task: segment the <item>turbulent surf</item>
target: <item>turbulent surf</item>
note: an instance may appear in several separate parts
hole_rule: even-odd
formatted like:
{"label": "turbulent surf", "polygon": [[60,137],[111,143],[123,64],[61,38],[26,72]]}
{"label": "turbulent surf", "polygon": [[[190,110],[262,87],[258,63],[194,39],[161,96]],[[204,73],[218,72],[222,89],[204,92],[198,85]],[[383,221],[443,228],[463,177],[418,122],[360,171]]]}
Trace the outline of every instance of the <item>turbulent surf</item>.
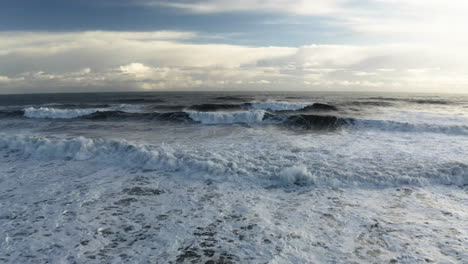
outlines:
{"label": "turbulent surf", "polygon": [[0,262],[13,263],[345,263],[462,263],[467,259],[468,215],[468,96],[441,95],[306,93],[162,93],[106,93],[90,95],[55,95],[52,102],[42,95],[0,96],[0,235],[2,239]]}

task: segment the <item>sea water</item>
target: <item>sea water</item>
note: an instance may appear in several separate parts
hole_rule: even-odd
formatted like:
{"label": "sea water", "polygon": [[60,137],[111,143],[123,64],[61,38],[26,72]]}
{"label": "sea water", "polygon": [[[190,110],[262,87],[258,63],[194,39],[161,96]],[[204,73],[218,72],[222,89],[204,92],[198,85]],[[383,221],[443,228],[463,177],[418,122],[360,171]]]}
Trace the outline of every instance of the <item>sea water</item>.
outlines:
{"label": "sea water", "polygon": [[288,92],[280,93],[254,92],[150,92],[130,93],[0,95],[0,262],[17,263],[425,263],[464,263],[468,259],[468,95]]}

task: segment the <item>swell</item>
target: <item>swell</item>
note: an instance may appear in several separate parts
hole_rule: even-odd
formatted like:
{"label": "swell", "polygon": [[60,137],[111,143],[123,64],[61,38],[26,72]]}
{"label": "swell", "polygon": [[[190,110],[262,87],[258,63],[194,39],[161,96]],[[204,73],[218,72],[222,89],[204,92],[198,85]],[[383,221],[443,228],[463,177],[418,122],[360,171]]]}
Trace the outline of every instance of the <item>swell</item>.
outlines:
{"label": "swell", "polygon": [[155,98],[122,98],[124,99],[119,99],[113,100],[116,102],[126,104],[141,104],[158,103],[164,103],[165,101],[161,99]]}
{"label": "swell", "polygon": [[232,104],[207,104],[193,105],[186,108],[188,110],[204,112],[229,111],[252,110],[263,110],[271,112],[304,111],[338,111],[337,107],[332,105],[321,103],[300,103],[278,102],[252,102],[254,103]]}
{"label": "swell", "polygon": [[121,120],[144,120],[149,121],[154,120],[169,121],[182,122],[186,122],[193,121],[186,112],[165,112],[161,113],[157,112],[147,113],[132,113],[121,111],[97,111],[97,112],[87,115],[79,117],[82,119],[91,120],[97,120],[101,121],[110,120],[116,121]]}
{"label": "swell", "polygon": [[277,115],[261,110],[256,110],[252,111],[216,112],[208,112],[188,111],[184,112],[148,113],[129,113],[121,111],[100,111],[84,116],[80,117],[81,119],[92,120],[158,120],[180,122],[195,122],[208,125],[223,124],[270,124],[279,125],[292,128],[298,128],[310,130],[334,130],[352,123],[352,119],[326,115],[308,115],[304,114],[294,115]]}
{"label": "swell", "polygon": [[107,111],[107,108],[101,108],[69,109],[65,109],[46,107],[41,107],[37,108],[33,107],[28,108],[24,109],[24,116],[31,118],[39,118],[62,119],[69,119],[87,115],[100,111]]}
{"label": "swell", "polygon": [[284,111],[294,111],[301,110],[313,104],[307,103],[299,103],[279,102],[254,102],[250,104],[250,105],[252,109],[261,110],[265,110],[273,112]]}
{"label": "swell", "polygon": [[257,110],[253,111],[217,112],[202,112],[194,111],[178,112],[156,113],[129,113],[118,111],[97,112],[80,118],[94,120],[113,120],[126,119],[159,120],[181,122],[196,122],[209,125],[220,124],[233,124],[237,123],[252,124],[270,124],[277,125],[289,128],[295,128],[307,130],[324,130],[333,131],[339,129],[344,129],[362,131],[370,130],[388,132],[425,133],[435,133],[451,135],[468,136],[468,126],[462,125],[440,125],[423,123],[419,124],[386,120],[377,120],[363,119],[330,115],[298,114],[287,115],[270,113],[262,110]]}
{"label": "swell", "polygon": [[159,169],[173,171],[186,170],[187,172],[200,171],[214,173],[225,173],[229,171],[229,167],[224,167],[213,160],[204,160],[196,156],[182,153],[178,153],[168,146],[156,146],[132,144],[124,141],[93,139],[83,137],[79,137],[68,139],[49,139],[41,137],[29,136],[15,136],[3,135],[0,139],[0,149],[4,149],[13,151],[14,155],[41,160],[69,160],[82,161],[86,160],[95,161],[110,166],[115,166],[129,168],[148,169],[146,170]]}
{"label": "swell", "polygon": [[24,116],[24,110],[18,110],[14,111],[0,111],[0,117],[6,118],[15,117],[20,117]]}
{"label": "swell", "polygon": [[118,104],[118,105],[107,106],[103,107],[87,108],[73,108],[51,107],[29,107],[24,109],[24,116],[30,118],[37,118],[60,119],[71,119],[89,115],[93,114],[97,112],[106,112],[119,111],[131,113],[139,112],[143,109],[141,105]]}
{"label": "swell", "polygon": [[[368,168],[366,164],[356,164],[343,161],[329,161],[338,163],[332,166],[327,162],[323,162],[319,160],[309,160],[310,166],[300,165],[291,166],[290,163],[276,164],[278,153],[274,147],[270,153],[262,149],[262,158],[258,159],[255,153],[240,155],[232,155],[228,152],[213,152],[201,149],[192,152],[188,149],[175,149],[169,145],[151,145],[135,144],[124,141],[93,139],[78,137],[63,139],[51,139],[33,136],[14,136],[2,134],[0,138],[0,149],[4,157],[45,161],[55,160],[86,161],[105,168],[110,166],[131,169],[158,170],[181,173],[189,176],[194,175],[231,178],[238,176],[256,182],[260,179],[269,180],[288,185],[344,186],[379,187],[409,185],[427,185],[438,184],[464,186],[468,185],[468,165],[460,162],[450,162],[434,164],[426,168],[409,164],[410,167],[395,168],[391,162],[382,164],[381,173],[376,174],[373,165]],[[296,157],[300,163],[301,155]],[[345,168],[344,163],[351,167]],[[287,155],[296,155],[288,152]]]}
{"label": "swell", "polygon": [[[320,103],[306,104],[302,104],[282,102],[271,102],[269,103],[254,103],[232,104],[202,104],[185,107],[177,105],[160,105],[149,107],[157,110],[187,110],[191,112],[215,112],[257,110],[262,110],[272,112],[299,111],[334,111],[339,110],[334,106]],[[51,105],[36,107],[30,107],[23,109],[25,117],[34,118],[65,119],[70,119],[90,115],[99,112],[113,112],[117,111],[133,113],[144,113],[145,110],[149,110],[146,106],[139,104],[96,105],[64,104],[66,105]],[[16,116],[18,112],[15,113],[1,112],[1,116]]]}
{"label": "swell", "polygon": [[198,111],[203,112],[222,111],[231,110],[238,110],[247,109],[249,108],[249,104],[201,104],[199,105],[193,105],[188,107],[187,109],[190,110]]}
{"label": "swell", "polygon": [[354,106],[365,107],[369,106],[384,107],[389,107],[394,106],[394,104],[389,102],[379,101],[349,101],[351,102],[347,102],[343,103],[343,105],[350,106]]}
{"label": "swell", "polygon": [[374,130],[390,132],[401,132],[424,133],[438,133],[452,135],[468,136],[468,126],[462,125],[439,125],[423,123],[419,124],[415,124],[406,122],[401,122],[386,120],[377,120],[355,119],[347,119],[351,127],[355,129],[366,130]]}
{"label": "swell", "polygon": [[[269,124],[278,125],[289,128],[296,128],[308,130],[328,130],[333,131],[338,129],[363,130],[372,130],[390,132],[423,133],[435,133],[451,135],[468,136],[468,126],[464,125],[442,125],[423,123],[412,123],[387,120],[373,120],[318,114],[311,114],[306,111],[300,111],[290,112],[286,111],[271,112],[264,110],[208,111],[190,111],[190,110],[174,112],[140,112],[132,111],[134,106],[120,105],[111,109],[107,108],[101,109],[69,109],[43,108],[27,108],[23,111],[12,111],[10,112],[0,111],[0,117],[7,118],[15,118],[23,116],[31,118],[77,118],[89,120],[98,120],[102,121],[109,120],[147,120],[149,121],[154,120],[178,122],[197,122],[203,124],[232,124],[236,123],[251,124]],[[112,110],[121,108],[130,110]],[[325,107],[319,104],[319,107]]]}
{"label": "swell", "polygon": [[199,122],[203,124],[222,124],[245,123],[261,123],[263,120],[265,115],[265,111],[261,110],[256,110],[254,111],[248,111],[226,112],[207,112],[189,111],[187,112],[190,118],[195,121]]}
{"label": "swell", "polygon": [[251,97],[235,96],[221,96],[213,98],[214,100],[225,101],[230,101],[235,102],[233,101],[242,102],[253,100],[252,99]]}
{"label": "swell", "polygon": [[426,104],[443,105],[447,105],[454,104],[454,102],[448,100],[436,99],[409,99],[405,98],[387,97],[370,97],[365,99],[388,101],[396,101],[412,103],[417,104]]}

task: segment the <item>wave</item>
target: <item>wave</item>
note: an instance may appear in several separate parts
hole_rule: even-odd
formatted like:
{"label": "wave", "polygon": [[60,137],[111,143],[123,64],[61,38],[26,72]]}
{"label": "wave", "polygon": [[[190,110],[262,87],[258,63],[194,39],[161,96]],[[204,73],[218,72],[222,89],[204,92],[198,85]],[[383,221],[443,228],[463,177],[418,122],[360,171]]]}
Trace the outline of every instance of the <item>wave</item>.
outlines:
{"label": "wave", "polygon": [[112,105],[109,110],[115,110],[129,112],[140,112],[146,108],[142,105],[126,104],[118,104],[116,105]]}
{"label": "wave", "polygon": [[342,118],[334,116],[322,115],[294,115],[292,116],[288,116],[282,123],[283,125],[302,128],[302,129],[315,130],[335,130],[342,127],[349,125],[350,120],[346,118]]}
{"label": "wave", "polygon": [[44,107],[34,108],[36,107],[30,107],[25,109],[24,110],[24,116],[31,118],[45,118],[58,119],[56,118],[65,119],[76,118],[81,116],[85,116],[99,111],[103,112],[108,110],[105,108],[101,108],[79,109],[64,109]]}
{"label": "wave", "polygon": [[132,144],[124,141],[93,139],[83,137],[79,137],[68,139],[50,139],[42,137],[28,136],[15,136],[3,135],[0,139],[0,149],[6,149],[14,151],[16,155],[20,155],[41,160],[53,160],[60,159],[80,161],[89,160],[97,161],[109,165],[129,168],[148,169],[146,170],[159,169],[177,171],[185,171],[190,172],[199,171],[211,173],[225,173],[230,171],[229,166],[224,166],[215,159],[209,160],[197,156],[174,151],[173,149],[167,146],[156,146]]}
{"label": "wave", "polygon": [[64,109],[60,107],[31,107],[24,109],[24,116],[31,118],[38,118],[61,119],[69,119],[76,118],[93,114],[98,112],[119,111],[133,113],[140,112],[144,109],[141,105],[121,104],[116,105],[112,105],[107,107],[93,108],[80,108]]}
{"label": "wave", "polygon": [[327,115],[308,115],[304,114],[298,115],[275,115],[266,113],[263,120],[289,127],[310,130],[328,130],[332,131],[343,128],[360,131],[376,130],[386,132],[419,133],[433,133],[463,136],[468,136],[468,126],[460,125],[441,125],[421,123],[422,124],[417,124],[387,120],[370,120],[346,117],[342,117]]}
{"label": "wave", "polygon": [[253,102],[255,103],[251,103],[251,108],[259,110],[266,110],[274,112],[281,111],[295,111],[300,110],[308,106],[313,105],[309,103],[299,103],[279,102]]}
{"label": "wave", "polygon": [[418,99],[414,100],[408,100],[408,102],[410,102],[418,104],[432,104],[447,105],[452,103],[450,101],[442,100],[429,100]]}
{"label": "wave", "polygon": [[435,99],[409,99],[405,98],[385,97],[368,97],[370,98],[365,98],[368,99],[373,100],[392,101],[397,101],[413,103],[418,104],[427,104],[446,105],[453,104],[453,102],[447,100]]}
{"label": "wave", "polygon": [[[410,163],[403,165],[408,167],[395,170],[392,164],[382,164],[381,173],[375,174],[375,168],[371,166],[368,172],[365,170],[366,164],[349,164],[352,169],[339,166],[331,166],[327,162],[323,163],[318,160],[310,160],[311,166],[301,164],[292,166],[288,163],[277,164],[277,151],[273,149],[272,157],[266,156],[259,160],[255,155],[231,155],[227,153],[216,153],[185,150],[177,150],[168,145],[151,145],[135,144],[125,141],[94,139],[79,137],[63,139],[55,139],[33,136],[17,135],[13,136],[2,134],[0,138],[0,150],[6,151],[5,155],[14,155],[22,159],[87,161],[105,167],[112,166],[131,169],[154,170],[160,170],[200,176],[224,177],[241,176],[248,180],[258,181],[258,179],[271,180],[288,185],[345,186],[358,186],[371,187],[438,184],[464,186],[468,185],[468,165],[460,162],[453,162],[434,164],[428,167],[415,166]],[[360,169],[355,172],[354,166]]]}
{"label": "wave", "polygon": [[192,110],[205,112],[233,110],[240,110],[244,109],[248,107],[248,104],[201,104],[199,105],[193,105],[187,108],[188,110]]}
{"label": "wave", "polygon": [[157,113],[159,112],[147,113],[131,113],[120,111],[100,111],[80,117],[81,119],[96,120],[157,120],[183,122],[197,122],[203,124],[232,124],[236,123],[251,124],[274,124],[305,129],[328,129],[332,130],[347,124],[346,119],[333,116],[313,115],[276,115],[268,113],[262,110],[254,110],[252,111],[213,112],[203,112],[193,111]]}
{"label": "wave", "polygon": [[160,113],[156,112],[150,113],[146,113],[117,111],[99,111],[94,113],[80,117],[81,119],[94,120],[101,120],[99,121],[108,120],[118,121],[121,120],[156,120],[167,121],[186,122],[193,121],[186,112],[172,112]]}
{"label": "wave", "polygon": [[352,102],[347,102],[343,103],[343,105],[354,106],[370,106],[385,107],[389,107],[394,105],[394,104],[389,102],[375,101],[350,101]]}
{"label": "wave", "polygon": [[130,98],[126,99],[117,99],[113,101],[125,104],[137,104],[156,103],[161,103],[165,102],[164,100],[156,98]]}
{"label": "wave", "polygon": [[[361,165],[357,168],[330,168],[328,164],[318,165],[321,166],[312,168],[302,164],[284,168],[275,176],[275,179],[287,184],[303,185],[329,186],[352,187],[384,187],[395,186],[416,185],[420,186],[429,185],[453,185],[463,187],[468,186],[468,165],[461,162],[448,162],[425,167],[420,167],[412,165],[403,165],[399,168],[383,166],[379,174],[376,174],[373,168],[366,172]],[[355,169],[359,170],[354,172]]]}
{"label": "wave", "polygon": [[251,100],[251,98],[245,97],[229,96],[222,96],[213,98],[214,100],[227,101],[236,101],[241,102]]}
{"label": "wave", "polygon": [[325,115],[299,115],[281,116],[269,114],[265,114],[264,120],[268,120],[281,125],[294,128],[299,128],[309,130],[326,130],[333,131],[339,129],[344,129],[362,131],[376,130],[386,132],[417,133],[431,133],[461,136],[468,136],[468,126],[462,125],[440,125],[423,123],[419,124],[386,120],[370,120],[354,118]]}
{"label": "wave", "polygon": [[181,105],[153,105],[148,108],[149,109],[150,109],[162,111],[180,111],[186,108],[185,106]]}
{"label": "wave", "polygon": [[112,106],[108,104],[89,104],[71,103],[50,103],[46,104],[40,105],[40,107],[54,108],[63,109],[83,109],[102,108],[107,108]]}
{"label": "wave", "polygon": [[[213,112],[197,111],[163,112],[141,112],[138,107],[133,108],[133,105],[120,105],[112,108],[94,109],[62,109],[41,107],[39,108],[30,107],[22,111],[0,112],[0,117],[18,117],[23,115],[30,118],[60,118],[64,119],[77,118],[92,120],[154,120],[180,122],[197,122],[203,124],[232,124],[236,123],[251,124],[270,124],[284,126],[290,128],[298,128],[308,130],[328,130],[332,131],[343,128],[354,130],[375,130],[389,132],[418,133],[435,133],[453,135],[468,136],[468,126],[464,125],[441,125],[425,123],[416,123],[402,122],[387,120],[373,120],[326,115],[279,113],[270,113],[264,110],[223,111]],[[119,108],[124,110],[114,110]]]}
{"label": "wave", "polygon": [[258,103],[254,103],[234,104],[207,104],[193,105],[188,107],[187,109],[190,110],[205,112],[246,110],[250,109],[257,110],[264,110],[273,112],[277,112],[310,111],[336,111],[339,109],[332,105],[321,103],[315,103],[311,104],[299,103],[277,102],[271,103]]}
{"label": "wave", "polygon": [[0,117],[19,117],[24,116],[24,111],[22,110],[17,110],[15,111],[0,111]]}
{"label": "wave", "polygon": [[192,120],[199,122],[203,124],[221,124],[244,123],[259,123],[263,121],[265,113],[265,111],[261,110],[257,110],[253,111],[248,111],[226,112],[204,112],[188,111],[186,112]]}
{"label": "wave", "polygon": [[429,133],[439,133],[451,135],[459,135],[468,136],[468,126],[460,125],[439,125],[422,123],[420,124],[416,124],[404,122],[400,122],[387,120],[369,120],[361,119],[349,118],[345,120],[351,127],[355,129],[366,130],[375,130],[393,132],[406,132]]}
{"label": "wave", "polygon": [[306,106],[299,110],[306,111],[338,111],[339,109],[335,106],[329,104],[319,103],[314,103],[314,104]]}

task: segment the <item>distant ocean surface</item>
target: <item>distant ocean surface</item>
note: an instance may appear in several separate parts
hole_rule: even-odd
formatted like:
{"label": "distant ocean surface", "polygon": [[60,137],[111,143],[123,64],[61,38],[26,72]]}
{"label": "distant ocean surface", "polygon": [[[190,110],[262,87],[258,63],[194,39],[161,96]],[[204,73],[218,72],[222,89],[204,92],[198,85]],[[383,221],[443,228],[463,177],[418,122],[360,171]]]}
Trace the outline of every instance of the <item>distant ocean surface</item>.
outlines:
{"label": "distant ocean surface", "polygon": [[291,92],[283,93],[253,92],[148,92],[143,93],[0,95],[0,263],[429,263],[468,263],[468,95]]}

